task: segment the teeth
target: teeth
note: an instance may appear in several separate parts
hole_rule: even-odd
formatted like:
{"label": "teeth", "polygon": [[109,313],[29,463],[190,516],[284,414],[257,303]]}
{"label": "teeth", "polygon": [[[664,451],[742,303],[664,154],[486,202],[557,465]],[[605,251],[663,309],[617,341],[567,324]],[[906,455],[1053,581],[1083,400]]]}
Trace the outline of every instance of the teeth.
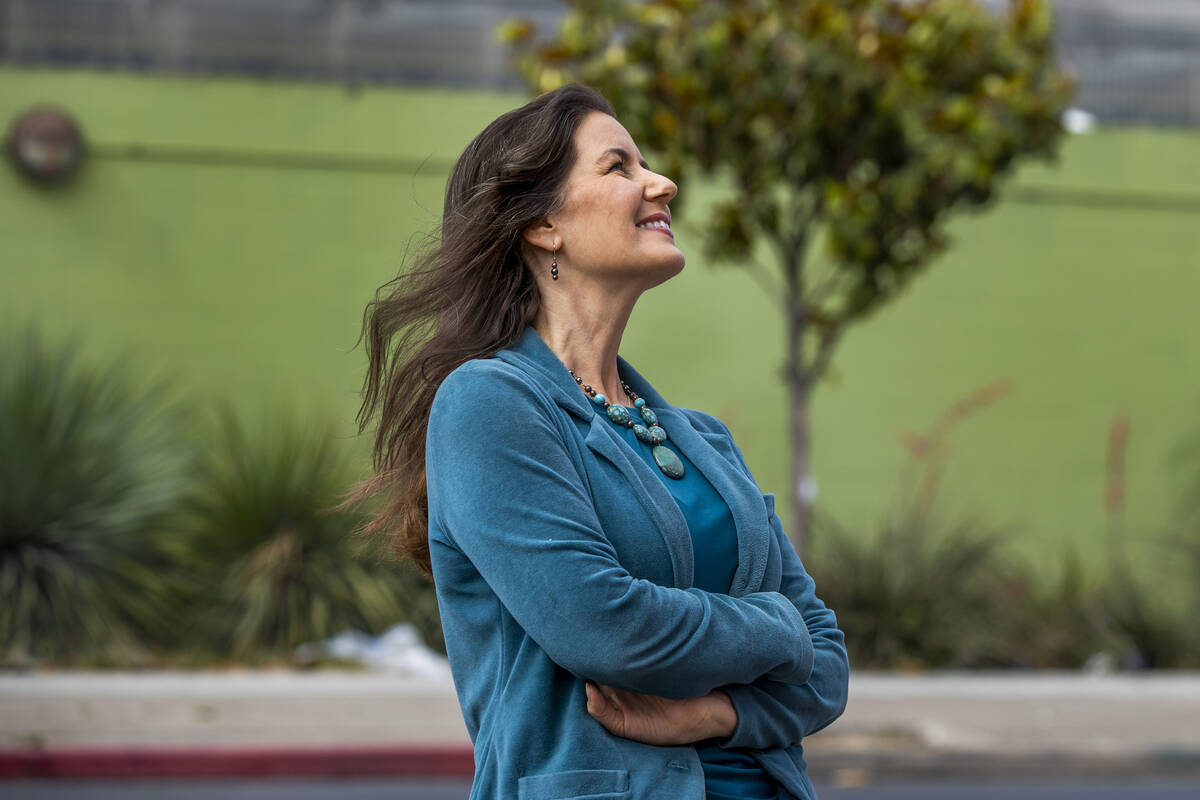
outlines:
{"label": "teeth", "polygon": [[658,220],[647,223],[637,224],[636,227],[645,229],[656,228],[669,229],[669,224],[666,222],[661,220]]}

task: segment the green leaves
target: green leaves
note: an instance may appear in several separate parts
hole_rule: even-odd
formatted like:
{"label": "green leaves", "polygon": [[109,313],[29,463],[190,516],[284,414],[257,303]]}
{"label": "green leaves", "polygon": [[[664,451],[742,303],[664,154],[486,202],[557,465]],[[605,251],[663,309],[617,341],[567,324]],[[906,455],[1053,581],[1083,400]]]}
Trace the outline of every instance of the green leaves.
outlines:
{"label": "green leaves", "polygon": [[[1023,156],[1051,156],[1061,132],[1058,121],[1071,89],[1051,58],[1050,11],[1045,0],[1019,0],[1000,18],[970,0],[755,0],[716,4],[660,0],[639,3],[574,0],[557,38],[534,47],[532,33],[515,42],[518,65],[533,89],[542,91],[572,80],[592,85],[608,96],[635,139],[677,170],[672,176],[680,183],[696,172],[727,184],[731,198],[710,208],[702,226],[712,231],[709,253],[735,261],[750,252],[749,237],[770,239],[780,253],[798,252],[811,227],[826,227],[833,263],[850,278],[841,307],[825,309],[844,324],[897,295],[914,272],[943,248],[942,219],[952,208],[988,203],[998,182]],[[775,184],[796,196],[817,193],[826,199],[811,215],[780,216],[781,205],[758,201]]]}
{"label": "green leaves", "polygon": [[1003,552],[1006,531],[972,519],[949,524],[930,513],[909,509],[886,521],[870,536],[852,535],[827,517],[818,517],[816,574],[822,576],[818,589],[825,603],[837,611],[839,625],[846,633],[852,661],[858,668],[973,667],[993,665],[1006,656],[1016,662],[1016,653],[1007,647],[1004,628],[995,617],[1009,587],[1021,576]]}
{"label": "green leaves", "polygon": [[213,432],[189,430],[183,409],[170,401],[164,385],[141,389],[124,367],[84,365],[75,345],[49,346],[31,331],[0,342],[0,664],[143,664],[166,655],[196,659],[286,659],[298,643],[330,637],[350,627],[376,633],[399,621],[410,621],[433,648],[443,647],[433,586],[413,568],[392,562],[355,534],[360,512],[333,508],[354,479],[341,446],[318,427],[279,417],[265,431],[250,433],[227,410]]}
{"label": "green leaves", "polygon": [[162,569],[169,559],[161,544],[165,522],[184,489],[184,458],[180,446],[180,415],[166,400],[163,387],[138,388],[123,366],[89,367],[80,362],[77,344],[48,345],[33,330],[5,339],[0,360],[0,661],[19,663],[45,659],[63,663],[130,661],[139,658],[138,640],[162,634],[167,626],[172,588]]}
{"label": "green leaves", "polygon": [[351,479],[347,461],[330,434],[278,416],[265,430],[250,433],[228,412],[224,412],[211,446],[196,465],[193,488],[187,499],[178,548],[179,563],[194,565],[186,617],[193,622],[195,639],[218,653],[227,653],[239,659],[285,654],[301,643],[329,637],[349,628],[376,633],[404,616],[399,596],[401,574],[364,540],[352,536],[362,517],[356,512],[333,508]]}

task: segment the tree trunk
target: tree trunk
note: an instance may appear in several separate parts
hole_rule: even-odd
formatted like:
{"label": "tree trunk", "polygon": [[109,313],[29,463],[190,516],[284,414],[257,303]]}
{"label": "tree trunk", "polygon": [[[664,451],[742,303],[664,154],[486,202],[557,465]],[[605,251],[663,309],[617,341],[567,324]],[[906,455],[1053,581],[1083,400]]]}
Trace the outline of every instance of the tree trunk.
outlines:
{"label": "tree trunk", "polygon": [[787,330],[787,358],[786,369],[791,437],[792,471],[792,489],[790,496],[792,515],[790,536],[798,553],[803,557],[810,538],[811,505],[815,492],[810,467],[811,435],[809,412],[809,399],[814,377],[805,361],[805,337],[810,325],[805,297],[803,266],[806,238],[802,235],[794,239],[784,251],[784,273],[786,288]]}
{"label": "tree trunk", "polygon": [[810,390],[812,385],[803,362],[804,338],[806,323],[805,314],[793,312],[789,320],[787,366],[789,415],[791,436],[792,478],[791,506],[792,510],[791,538],[798,553],[803,557],[810,542],[811,507],[815,494],[815,483],[811,473],[811,431],[809,413]]}

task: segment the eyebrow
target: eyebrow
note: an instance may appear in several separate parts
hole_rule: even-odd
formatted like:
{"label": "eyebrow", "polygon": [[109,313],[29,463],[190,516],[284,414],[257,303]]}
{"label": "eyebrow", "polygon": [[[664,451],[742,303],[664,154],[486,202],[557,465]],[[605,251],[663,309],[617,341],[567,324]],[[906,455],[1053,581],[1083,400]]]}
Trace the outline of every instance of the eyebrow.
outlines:
{"label": "eyebrow", "polygon": [[[611,147],[604,152],[596,161],[598,164],[611,154],[619,156],[622,161],[626,161],[631,160],[631,156],[627,151],[622,148],[616,147]],[[644,159],[638,162],[642,168],[649,170],[649,165]]]}

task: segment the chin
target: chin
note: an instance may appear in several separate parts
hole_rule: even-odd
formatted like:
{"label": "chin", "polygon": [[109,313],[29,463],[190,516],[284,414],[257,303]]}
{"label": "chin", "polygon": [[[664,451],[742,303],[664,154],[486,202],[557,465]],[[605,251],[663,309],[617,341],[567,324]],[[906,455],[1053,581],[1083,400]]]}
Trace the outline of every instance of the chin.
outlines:
{"label": "chin", "polygon": [[670,273],[670,277],[679,274],[684,268],[686,261],[686,259],[682,252],[679,252],[677,259],[673,259],[673,268]]}
{"label": "chin", "polygon": [[655,264],[652,273],[650,287],[657,286],[677,275],[682,271],[685,265],[685,258],[682,253],[677,251],[676,257],[671,259],[665,259]]}

